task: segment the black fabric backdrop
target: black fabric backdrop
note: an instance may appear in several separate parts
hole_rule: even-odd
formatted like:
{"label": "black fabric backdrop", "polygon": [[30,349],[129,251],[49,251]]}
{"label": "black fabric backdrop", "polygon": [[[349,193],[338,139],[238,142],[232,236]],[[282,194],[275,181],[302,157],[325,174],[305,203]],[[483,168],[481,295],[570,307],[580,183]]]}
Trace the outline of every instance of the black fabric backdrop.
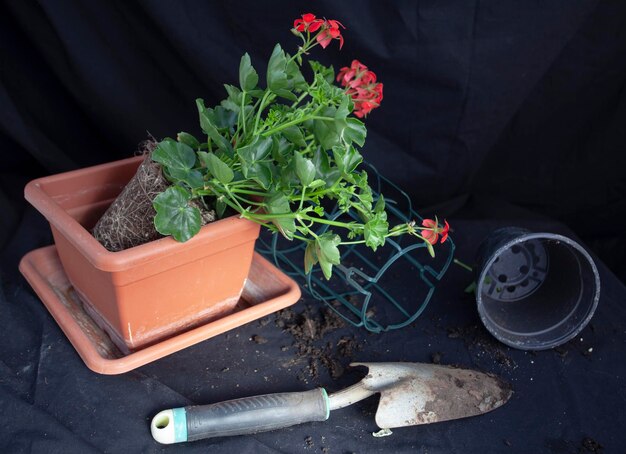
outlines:
{"label": "black fabric backdrop", "polygon": [[[274,371],[273,382],[260,382],[244,365],[233,366],[227,357],[213,358],[205,343],[122,377],[101,377],[87,370],[19,274],[16,266],[23,253],[52,242],[44,220],[22,200],[23,185],[32,178],[129,156],[148,132],[157,137],[199,131],[194,99],[202,96],[209,105],[223,98],[223,83],[236,81],[239,58],[247,50],[260,75],[276,41],[289,50],[297,41],[288,32],[294,18],[306,11],[341,20],[346,26],[344,48],[315,49],[315,57],[338,68],[357,58],[374,70],[385,85],[384,104],[367,119],[368,140],[363,152],[367,159],[406,190],[424,213],[435,212],[452,220],[461,256],[470,259],[478,243],[494,226],[542,218],[546,230],[572,229],[613,272],[601,266],[604,288],[595,330],[587,328],[585,338],[594,340],[595,359],[573,353],[566,361],[547,352],[534,356],[512,351],[518,368],[504,372],[481,362],[467,347],[449,341],[444,330],[425,344],[419,336],[437,316],[476,322],[474,311],[449,301],[462,299],[463,276],[455,269],[427,315],[415,332],[398,331],[375,342],[380,360],[427,360],[432,351],[443,351],[445,360],[501,372],[518,385],[514,408],[484,418],[407,430],[383,441],[371,439],[372,418],[355,409],[336,424],[327,423],[234,441],[204,442],[186,447],[200,451],[213,447],[243,452],[319,450],[323,446],[334,452],[358,451],[489,452],[584,452],[583,437],[595,437],[610,452],[623,451],[625,420],[618,414],[626,399],[624,355],[626,290],[616,276],[626,281],[626,34],[626,3],[622,1],[402,1],[234,2],[184,1],[105,2],[68,0],[47,2],[5,1],[0,12],[0,227],[2,340],[0,350],[2,420],[13,415],[0,432],[0,445],[8,452],[132,452],[160,450],[147,433],[147,419],[163,406],[210,402],[232,397],[297,388],[287,370]],[[210,345],[241,349],[241,355],[260,356],[244,341],[256,328],[246,327],[238,340],[221,336]],[[218,372],[226,366],[238,371],[245,386],[234,388]],[[312,447],[302,442],[306,434],[324,434],[327,440]],[[271,345],[285,342],[280,332],[265,328]],[[269,346],[258,361],[267,369],[274,368]],[[206,386],[219,379],[219,392]],[[334,387],[355,380],[352,374]]]}

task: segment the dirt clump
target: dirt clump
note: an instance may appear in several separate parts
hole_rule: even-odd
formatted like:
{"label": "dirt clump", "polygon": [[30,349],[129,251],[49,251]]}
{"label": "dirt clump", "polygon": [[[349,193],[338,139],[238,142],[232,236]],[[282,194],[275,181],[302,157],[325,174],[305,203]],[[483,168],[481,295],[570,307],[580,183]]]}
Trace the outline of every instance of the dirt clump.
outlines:
{"label": "dirt clump", "polygon": [[296,357],[282,365],[288,368],[303,364],[302,368],[297,374],[298,379],[306,383],[311,379],[318,379],[322,368],[326,369],[332,378],[336,379],[342,376],[347,365],[351,360],[355,353],[361,350],[362,346],[353,336],[343,335],[338,331],[347,326],[340,316],[328,307],[318,308],[308,306],[300,313],[296,313],[290,308],[277,312],[275,322],[276,326],[292,335],[293,341],[289,348],[282,347],[281,350],[293,349]]}
{"label": "dirt clump", "polygon": [[594,439],[590,437],[586,437],[581,441],[581,445],[578,451],[580,454],[591,453],[600,454],[604,452],[604,447]]}

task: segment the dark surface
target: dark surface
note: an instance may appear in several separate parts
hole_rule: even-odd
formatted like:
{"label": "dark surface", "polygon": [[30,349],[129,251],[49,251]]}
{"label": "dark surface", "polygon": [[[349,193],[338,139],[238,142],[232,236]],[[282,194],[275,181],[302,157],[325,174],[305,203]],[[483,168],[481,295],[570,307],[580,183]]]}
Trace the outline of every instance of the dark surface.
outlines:
{"label": "dark surface", "polygon": [[[320,340],[320,325],[293,318],[270,316],[120,376],[101,376],[88,370],[37,298],[23,281],[5,282],[2,306],[5,331],[2,353],[2,382],[0,398],[3,405],[3,452],[151,452],[323,452],[417,452],[427,453],[506,452],[516,453],[539,452],[571,453],[592,452],[583,446],[591,440],[605,447],[603,452],[622,452],[626,437],[621,429],[626,426],[626,415],[620,410],[626,402],[626,364],[623,360],[626,343],[624,299],[626,288],[599,262],[603,288],[600,304],[591,324],[572,341],[554,350],[533,353],[509,349],[492,338],[480,324],[472,297],[462,292],[472,275],[456,265],[447,272],[426,312],[409,327],[384,334],[371,334],[359,328],[333,323]],[[208,403],[266,393],[309,390],[321,385],[334,392],[361,379],[365,370],[347,368],[349,361],[410,361],[452,364],[497,374],[512,384],[514,395],[506,405],[488,414],[468,419],[394,430],[391,437],[375,438],[370,434],[377,430],[374,420],[377,397],[331,413],[329,420],[256,435],[201,441],[163,448],[152,441],[148,422],[160,409]],[[469,259],[477,248],[472,239],[483,236],[503,223],[454,219],[459,232],[455,237],[459,259]],[[307,310],[309,319],[319,318],[320,306],[306,298],[292,308],[296,315]],[[524,222],[525,227],[572,234],[554,223]],[[399,282],[391,291],[404,295],[414,293],[417,283]],[[350,339],[354,347],[347,353],[341,350],[342,339]],[[337,374],[338,366],[325,363],[324,358],[332,358],[346,370]],[[297,323],[304,332],[292,328]],[[320,347],[322,354],[309,347]]]}
{"label": "dark surface", "polygon": [[[67,0],[55,2],[4,2],[0,8],[0,321],[0,451],[5,452],[295,452],[552,452],[557,453],[622,452],[626,443],[624,408],[626,399],[626,290],[620,280],[626,280],[626,126],[626,5],[623,1],[484,2],[316,2],[312,7],[292,2],[105,2]],[[184,130],[198,131],[194,98],[204,97],[210,105],[223,97],[222,83],[235,81],[240,55],[247,50],[260,75],[275,41],[290,49],[297,42],[288,32],[294,18],[307,10],[341,20],[347,27],[345,48],[316,49],[314,57],[340,68],[356,57],[376,72],[385,85],[384,104],[368,118],[368,141],[363,151],[367,159],[411,194],[421,213],[435,212],[450,219],[459,258],[470,263],[481,239],[496,227],[510,224],[574,235],[598,255],[603,293],[595,317],[579,337],[559,349],[536,353],[513,351],[495,342],[480,325],[473,300],[462,291],[472,278],[461,267],[451,267],[425,313],[410,327],[378,336],[348,327],[334,329],[300,351],[291,332],[270,320],[255,322],[122,376],[98,376],[87,369],[16,269],[24,253],[52,242],[46,222],[22,200],[23,185],[31,178],[129,156],[148,131],[159,138]],[[395,430],[392,437],[373,438],[375,398],[333,413],[330,420],[253,436],[197,442],[175,447],[158,447],[149,434],[149,419],[161,409],[275,392],[307,390],[322,384],[332,391],[358,381],[363,371],[321,366],[315,375],[306,357],[328,351],[344,367],[348,360],[442,362],[496,373],[512,383],[515,393],[509,404],[487,415],[465,420]],[[295,305],[295,312],[319,310],[310,299]],[[412,295],[411,282],[398,282],[397,292]],[[342,346],[341,337],[351,339],[349,355]]]}

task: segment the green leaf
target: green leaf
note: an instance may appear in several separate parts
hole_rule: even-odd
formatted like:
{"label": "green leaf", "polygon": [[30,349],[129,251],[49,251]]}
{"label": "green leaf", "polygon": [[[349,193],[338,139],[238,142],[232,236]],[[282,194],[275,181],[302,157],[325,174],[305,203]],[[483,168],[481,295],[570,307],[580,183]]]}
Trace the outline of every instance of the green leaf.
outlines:
{"label": "green leaf", "polygon": [[278,187],[282,190],[292,190],[294,187],[299,186],[300,182],[295,170],[295,159],[290,159],[287,164],[283,164],[281,165],[279,174],[277,179],[278,183]]}
{"label": "green leaf", "polygon": [[346,119],[347,117],[350,113],[349,106],[351,102],[351,98],[347,95],[343,95],[341,102],[335,114],[335,118],[341,120]]}
{"label": "green leaf", "polygon": [[199,149],[200,148],[200,144],[198,140],[192,135],[188,133],[184,132],[180,132],[177,134],[177,138],[178,142],[182,143],[190,147],[195,150]]}
{"label": "green leaf", "polygon": [[215,208],[217,216],[217,217],[221,219],[225,212],[227,207],[227,205],[222,198],[223,197],[218,197],[216,200]]}
{"label": "green leaf", "polygon": [[288,140],[294,144],[300,147],[306,147],[306,143],[304,139],[304,136],[301,130],[298,126],[292,126],[287,128],[282,131],[283,136]]}
{"label": "green leaf", "polygon": [[234,176],[232,169],[217,156],[214,153],[198,152],[198,155],[207,168],[208,168],[209,172],[223,184],[228,184],[233,180]]}
{"label": "green leaf", "polygon": [[315,178],[316,172],[315,166],[311,160],[303,157],[301,153],[295,151],[294,155],[295,163],[295,167],[296,173],[301,182],[303,186],[307,187],[312,183]]}
{"label": "green leaf", "polygon": [[388,232],[388,225],[386,212],[377,213],[377,214],[365,224],[364,231],[364,238],[367,246],[375,251],[380,246],[384,245],[386,236]]}
{"label": "green leaf", "polygon": [[289,89],[298,91],[302,91],[306,89],[308,85],[301,72],[298,64],[294,61],[289,59],[289,55],[286,55],[287,59],[287,63],[285,68],[288,78]]}
{"label": "green leaf", "polygon": [[[216,128],[226,132],[236,124],[237,120],[237,113],[230,110],[222,106],[216,106],[214,110],[214,123]],[[251,109],[251,106],[245,106],[245,109]]]}
{"label": "green leaf", "polygon": [[319,148],[314,151],[313,156],[313,162],[316,169],[316,173],[317,177],[321,179],[325,179],[327,174],[331,169],[327,152]]}
{"label": "green leaf", "polygon": [[240,86],[244,91],[248,91],[253,90],[256,86],[258,82],[258,74],[252,66],[250,57],[248,53],[245,53],[242,57],[240,62],[239,73]]}
{"label": "green leaf", "polygon": [[435,256],[435,252],[433,246],[430,242],[426,241],[424,241],[425,244],[431,257],[434,258]]}
{"label": "green leaf", "polygon": [[265,138],[261,138],[257,135],[251,143],[236,150],[236,152],[239,157],[242,164],[250,165],[265,159],[270,155],[273,143],[273,142],[271,137]]}
{"label": "green leaf", "polygon": [[233,102],[238,105],[241,103],[241,98],[242,94],[241,90],[237,87],[229,84],[224,84],[224,88],[225,88],[228,94],[228,99],[229,99]]}
{"label": "green leaf", "polygon": [[273,180],[273,168],[267,160],[270,156],[274,143],[272,138],[260,138],[257,136],[252,143],[237,149],[237,154],[241,163],[241,168],[243,175],[247,178],[253,179],[259,183],[264,189],[268,189]]}
{"label": "green leaf", "polygon": [[[333,121],[325,120],[314,120],[313,125],[313,134],[324,150],[329,150],[340,144],[340,136],[337,131],[336,124],[337,120]],[[328,108],[323,111],[321,115],[325,116],[334,117],[336,110],[335,108]]]}
{"label": "green leaf", "polygon": [[253,97],[261,99],[265,94],[265,90],[259,89],[256,89],[249,91],[248,94]]}
{"label": "green leaf", "polygon": [[226,99],[221,101],[220,105],[224,108],[233,112],[238,113],[239,113],[241,109],[239,104],[237,104],[230,99]]}
{"label": "green leaf", "polygon": [[221,123],[221,125],[228,124],[229,118],[226,114],[227,111],[220,106],[217,107],[221,109],[220,117],[216,117],[216,112],[212,109],[206,108],[202,99],[196,99],[196,104],[198,109],[201,128],[217,145],[219,149],[229,154],[232,152],[232,147],[229,141],[223,136],[219,132],[216,125]]}
{"label": "green leaf", "polygon": [[273,92],[278,94],[276,91],[286,89],[288,85],[287,76],[285,72],[285,68],[286,60],[284,52],[279,44],[276,44],[273,50],[268,63],[267,74],[267,84],[269,89]]}
{"label": "green leaf", "polygon": [[203,187],[203,180],[202,175],[198,170],[192,169],[196,162],[196,155],[192,148],[184,143],[178,142],[171,139],[165,139],[159,143],[157,147],[152,154],[152,160],[161,164],[165,174],[174,182],[184,182],[192,188]]}
{"label": "green leaf", "polygon": [[313,181],[307,186],[311,189],[314,189],[325,186],[327,182],[321,179],[317,179]]}
{"label": "green leaf", "polygon": [[364,144],[366,132],[364,124],[357,119],[345,116],[349,113],[347,106],[350,100],[346,97],[342,97],[342,103],[338,108],[332,107],[328,107],[319,114],[326,117],[334,118],[334,121],[326,120],[315,120],[313,123],[313,132],[316,138],[324,149],[329,150],[336,146],[342,145],[342,141],[349,145],[356,142],[360,147]]}
{"label": "green leaf", "polygon": [[195,169],[189,170],[172,169],[168,169],[166,173],[167,173],[170,179],[178,182],[182,182],[186,183],[189,187],[193,189],[202,188],[204,185],[204,180],[201,172]]}
{"label": "green leaf", "polygon": [[335,161],[340,170],[345,174],[349,174],[353,172],[356,168],[362,161],[362,155],[352,146],[348,146],[347,148],[340,146],[336,146],[332,148]]}
{"label": "green leaf", "polygon": [[267,85],[269,90],[277,95],[290,100],[294,101],[298,98],[289,90],[289,83],[287,71],[287,59],[285,53],[278,43],[274,48],[268,64],[267,73]]}
{"label": "green leaf", "polygon": [[341,176],[341,171],[336,167],[331,167],[330,164],[328,155],[326,151],[318,148],[314,153],[313,158],[313,163],[316,169],[316,178],[324,180],[327,188],[329,188],[333,186]]}
{"label": "green leaf", "polygon": [[199,209],[195,207],[191,207],[187,204],[191,199],[191,194],[183,188],[178,186],[171,186],[156,197],[153,202],[153,206],[157,213],[154,219],[155,228],[160,233],[164,235],[171,235],[176,241],[185,242],[199,232],[201,225],[201,214]]}
{"label": "green leaf", "polygon": [[285,164],[288,160],[288,158],[292,155],[293,145],[291,142],[287,141],[284,137],[277,135],[272,135],[272,147],[271,151],[272,159],[281,165]]}
{"label": "green leaf", "polygon": [[[270,214],[284,215],[292,213],[288,198],[282,193],[276,192],[269,195],[264,201],[266,210]],[[272,221],[283,235],[289,240],[293,240],[293,235],[296,231],[295,221],[293,217],[279,217],[272,219]]]}
{"label": "green leaf", "polygon": [[324,79],[331,84],[335,81],[335,74],[334,69],[331,64],[331,66],[327,67],[322,64],[318,62],[313,60],[309,60],[309,63],[313,71],[317,74],[321,74]]}
{"label": "green leaf", "polygon": [[[223,84],[228,94],[228,98],[224,100],[220,103],[223,108],[230,111],[235,113],[232,123],[234,125],[237,120],[237,114],[240,112],[241,108],[243,94],[239,88],[228,84]],[[244,104],[248,104],[250,97],[245,97],[247,98],[244,102]]]}
{"label": "green leaf", "polygon": [[385,202],[384,198],[382,194],[381,193],[378,199],[374,208],[374,212],[377,213],[381,213],[385,211]]}
{"label": "green leaf", "polygon": [[314,265],[318,263],[318,258],[316,252],[316,241],[308,241],[305,251],[304,258],[304,268],[305,274],[309,274],[311,271]]}
{"label": "green leaf", "polygon": [[273,173],[272,169],[273,163],[265,162],[258,162],[245,168],[246,172],[245,178],[249,178],[254,180],[261,185],[262,188],[268,190],[273,180]]}
{"label": "green leaf", "polygon": [[328,281],[332,275],[332,266],[340,264],[340,254],[338,246],[341,242],[339,235],[334,234],[330,231],[329,231],[317,237],[315,241],[315,252],[318,259],[324,275]]}
{"label": "green leaf", "polygon": [[342,134],[342,138],[349,144],[355,143],[361,147],[364,145],[367,133],[364,123],[356,118],[348,117],[346,120],[346,126],[343,130]]}
{"label": "green leaf", "polygon": [[152,159],[162,165],[168,168],[172,168],[189,170],[196,164],[196,155],[193,149],[189,146],[183,143],[177,142],[171,139],[166,139],[160,142],[152,154]]}

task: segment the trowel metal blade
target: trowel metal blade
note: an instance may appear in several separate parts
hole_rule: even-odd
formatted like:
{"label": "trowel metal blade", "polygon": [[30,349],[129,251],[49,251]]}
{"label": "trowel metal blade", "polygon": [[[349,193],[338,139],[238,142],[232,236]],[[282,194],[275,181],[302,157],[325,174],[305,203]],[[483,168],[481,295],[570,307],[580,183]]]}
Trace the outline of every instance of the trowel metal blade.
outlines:
{"label": "trowel metal blade", "polygon": [[377,425],[382,428],[392,428],[437,422],[462,418],[483,414],[495,409],[506,403],[512,394],[511,386],[496,376],[476,371],[430,364],[410,363],[355,363],[369,368],[369,373],[362,381],[364,387],[372,391],[381,393],[376,419]]}

